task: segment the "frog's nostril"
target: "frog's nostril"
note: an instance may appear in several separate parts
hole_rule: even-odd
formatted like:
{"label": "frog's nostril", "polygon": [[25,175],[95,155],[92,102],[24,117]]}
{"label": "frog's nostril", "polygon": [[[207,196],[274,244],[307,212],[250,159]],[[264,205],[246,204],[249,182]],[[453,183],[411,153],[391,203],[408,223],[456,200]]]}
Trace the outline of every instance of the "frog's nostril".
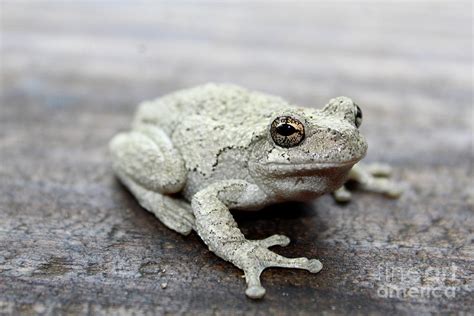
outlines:
{"label": "frog's nostril", "polygon": [[358,129],[361,126],[362,122],[363,115],[361,110],[359,106],[358,105],[354,103],[355,109],[356,107],[355,121],[355,125]]}

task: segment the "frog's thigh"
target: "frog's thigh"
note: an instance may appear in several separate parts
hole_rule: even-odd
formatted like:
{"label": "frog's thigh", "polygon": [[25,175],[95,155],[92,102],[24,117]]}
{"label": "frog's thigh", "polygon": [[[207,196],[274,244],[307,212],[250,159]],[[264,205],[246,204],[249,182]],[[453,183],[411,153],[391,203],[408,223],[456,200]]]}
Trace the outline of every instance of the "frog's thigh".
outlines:
{"label": "frog's thigh", "polygon": [[172,144],[167,135],[158,128],[147,127],[136,131],[120,134],[113,138],[110,144],[110,149],[113,159],[113,166],[122,183],[129,189],[143,207],[154,214],[168,227],[182,234],[187,234],[191,231],[194,224],[194,218],[189,203],[167,195],[178,192],[182,189],[186,176],[186,172],[182,158]]}
{"label": "frog's thigh", "polygon": [[112,139],[110,143],[110,149],[112,156],[114,169],[117,173],[126,175],[145,188],[159,193],[168,194],[179,192],[183,188],[186,178],[186,171],[183,160],[167,135],[161,129],[150,126],[146,126],[132,132],[119,134]]}
{"label": "frog's thigh", "polygon": [[126,175],[118,173],[118,175],[122,182],[132,193],[136,198],[141,206],[152,213],[166,226],[171,229],[184,235],[188,235],[192,230],[194,226],[195,220],[190,204],[183,200],[174,197],[149,190],[145,188]]}

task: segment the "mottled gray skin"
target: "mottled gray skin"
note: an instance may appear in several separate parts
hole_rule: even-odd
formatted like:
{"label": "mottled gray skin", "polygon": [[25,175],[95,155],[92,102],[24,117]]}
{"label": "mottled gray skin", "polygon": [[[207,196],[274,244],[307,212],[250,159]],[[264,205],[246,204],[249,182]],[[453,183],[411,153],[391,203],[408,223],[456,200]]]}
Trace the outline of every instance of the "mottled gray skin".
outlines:
{"label": "mottled gray skin", "polygon": [[[386,166],[372,166],[366,170],[354,165],[366,155],[367,145],[357,127],[357,107],[350,98],[342,97],[333,99],[321,110],[292,105],[278,97],[251,91],[233,85],[207,84],[181,91],[141,104],[133,122],[132,132],[117,135],[110,143],[114,169],[122,182],[130,189],[142,206],[154,214],[168,227],[182,234],[195,230],[206,244],[216,255],[232,263],[244,271],[248,287],[245,293],[252,298],[262,298],[265,292],[260,282],[260,274],[267,267],[302,268],[314,273],[321,271],[322,265],[317,259],[297,258],[286,258],[267,249],[276,245],[285,246],[290,242],[286,236],[274,235],[262,240],[246,240],[228,209],[257,210],[269,204],[285,201],[306,201],[332,191],[338,201],[347,201],[351,194],[342,186],[347,179],[359,181],[362,188],[395,196],[401,191],[385,179],[377,178],[373,175],[388,175]],[[304,125],[304,138],[297,145],[288,148],[277,145],[270,132],[272,121],[281,116],[294,118]]]}

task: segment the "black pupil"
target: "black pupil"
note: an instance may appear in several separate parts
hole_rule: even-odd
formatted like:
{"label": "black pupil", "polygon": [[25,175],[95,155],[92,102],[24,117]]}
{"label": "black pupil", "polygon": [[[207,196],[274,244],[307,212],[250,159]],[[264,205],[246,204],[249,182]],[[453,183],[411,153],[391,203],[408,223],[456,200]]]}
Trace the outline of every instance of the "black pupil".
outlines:
{"label": "black pupil", "polygon": [[282,135],[283,136],[289,136],[295,133],[296,131],[296,130],[292,125],[288,124],[284,124],[277,126],[276,130],[278,134]]}

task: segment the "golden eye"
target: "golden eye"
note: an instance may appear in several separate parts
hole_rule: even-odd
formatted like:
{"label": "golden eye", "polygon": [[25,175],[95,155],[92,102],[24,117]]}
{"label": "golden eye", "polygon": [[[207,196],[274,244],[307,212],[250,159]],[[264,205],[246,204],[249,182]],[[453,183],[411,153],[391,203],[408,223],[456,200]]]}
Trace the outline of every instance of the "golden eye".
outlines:
{"label": "golden eye", "polygon": [[287,148],[297,146],[303,140],[305,135],[304,130],[304,125],[298,120],[290,116],[282,116],[277,118],[271,123],[270,131],[272,138],[276,145]]}

